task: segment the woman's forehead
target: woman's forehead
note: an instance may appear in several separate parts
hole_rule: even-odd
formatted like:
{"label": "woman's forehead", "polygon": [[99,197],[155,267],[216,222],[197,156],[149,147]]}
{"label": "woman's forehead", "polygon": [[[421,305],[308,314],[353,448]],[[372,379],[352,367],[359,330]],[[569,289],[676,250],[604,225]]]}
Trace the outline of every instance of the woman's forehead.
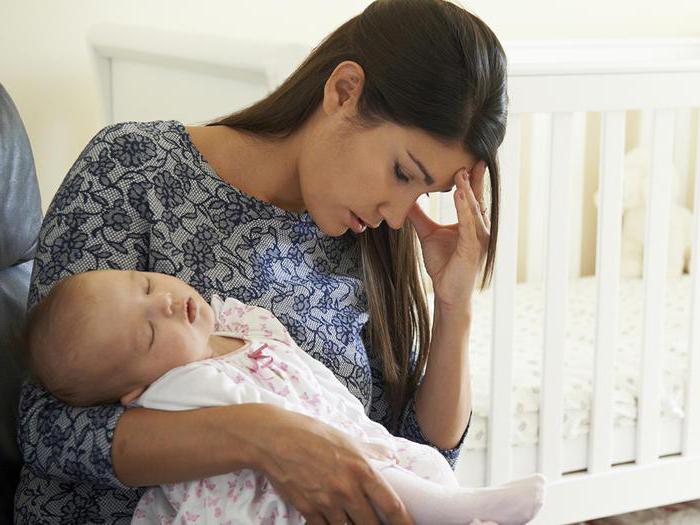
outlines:
{"label": "woman's forehead", "polygon": [[429,183],[434,183],[435,191],[451,187],[453,183],[454,176],[458,170],[464,167],[470,170],[477,160],[474,156],[464,151],[461,143],[447,144],[433,137],[424,131],[410,128],[399,128],[402,130],[396,134],[400,139],[401,158],[405,158],[408,169],[412,170],[415,175],[420,177]]}

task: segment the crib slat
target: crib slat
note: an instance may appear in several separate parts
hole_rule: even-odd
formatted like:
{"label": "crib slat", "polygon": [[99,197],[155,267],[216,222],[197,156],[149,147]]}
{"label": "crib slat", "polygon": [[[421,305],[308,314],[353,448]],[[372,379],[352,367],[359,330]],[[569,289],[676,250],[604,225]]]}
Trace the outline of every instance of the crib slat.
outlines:
{"label": "crib slat", "polygon": [[639,119],[639,126],[638,133],[639,137],[638,142],[639,146],[651,147],[653,139],[654,109],[644,109],[640,110]]}
{"label": "crib slat", "polygon": [[581,276],[581,259],[583,224],[583,201],[581,197],[584,193],[586,126],[586,112],[574,112],[573,117],[572,158],[572,178],[570,188],[571,193],[570,202],[570,223],[571,233],[569,271],[570,278],[574,279]]}
{"label": "crib slat", "polygon": [[700,189],[700,124],[697,135],[696,154],[694,204],[693,210],[694,218],[694,227],[690,273],[692,277],[690,330],[688,351],[689,359],[689,368],[684,409],[685,415],[682,453],[686,456],[695,456],[700,455],[700,251]]}
{"label": "crib slat", "polygon": [[603,112],[601,126],[601,160],[599,178],[599,205],[597,229],[596,271],[598,288],[595,363],[594,368],[591,425],[589,444],[589,472],[598,473],[609,469],[612,462],[613,395],[614,357],[617,346],[617,327],[622,205],[622,185],[624,165],[625,133],[625,111]]}
{"label": "crib slat", "polygon": [[663,329],[664,325],[669,220],[671,196],[671,186],[668,182],[668,167],[673,163],[674,114],[673,110],[656,110],[653,121],[652,162],[650,172],[648,210],[644,251],[644,303],[642,328],[643,338],[642,342],[641,375],[639,394],[637,436],[637,464],[649,464],[658,459],[659,445],[659,395],[662,370]]}
{"label": "crib slat", "polygon": [[690,165],[692,146],[692,114],[693,112],[691,108],[675,109],[675,133],[674,156],[674,164],[680,176],[678,183],[678,193],[673,194],[673,201],[685,206],[691,206],[690,182],[691,172]]}
{"label": "crib slat", "polygon": [[550,114],[533,114],[531,118],[531,145],[529,153],[529,171],[527,184],[526,233],[526,278],[527,282],[542,281],[544,261],[543,254],[545,246],[544,238],[547,183],[550,177],[551,163],[551,151],[552,123]]}
{"label": "crib slat", "polygon": [[539,425],[540,429],[538,458],[539,470],[551,480],[561,477],[561,468],[563,401],[563,363],[565,348],[568,276],[569,205],[571,170],[571,145],[573,117],[571,113],[554,113],[553,117],[551,173],[548,200],[546,247],[543,378],[540,400]]}
{"label": "crib slat", "polygon": [[512,470],[511,443],[513,369],[515,307],[515,295],[517,275],[518,215],[520,163],[521,119],[520,115],[510,115],[506,137],[500,150],[501,171],[502,175],[499,232],[497,243],[497,257],[494,270],[494,287],[491,380],[491,412],[489,418],[487,472],[487,484],[499,484],[510,480]]}

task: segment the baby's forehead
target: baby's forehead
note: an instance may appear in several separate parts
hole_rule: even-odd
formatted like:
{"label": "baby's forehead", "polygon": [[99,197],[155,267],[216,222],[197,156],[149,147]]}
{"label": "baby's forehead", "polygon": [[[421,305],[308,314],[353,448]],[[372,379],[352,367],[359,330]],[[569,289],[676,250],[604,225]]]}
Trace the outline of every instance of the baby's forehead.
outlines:
{"label": "baby's forehead", "polygon": [[138,278],[138,272],[124,271],[92,271],[82,274],[63,291],[65,294],[61,302],[65,320],[80,333],[75,335],[89,337],[84,343],[114,351],[116,347],[132,346],[139,334],[136,333],[137,317],[134,313],[132,301],[136,292],[134,283]]}
{"label": "baby's forehead", "polygon": [[129,303],[133,299],[135,290],[138,285],[138,273],[133,271],[95,271],[86,273],[80,281],[76,283],[74,301],[88,303],[90,308],[95,308],[101,311],[112,311],[124,303]]}
{"label": "baby's forehead", "polygon": [[69,332],[63,335],[77,344],[84,345],[89,341],[83,340],[87,336],[93,337],[100,332],[102,327],[108,324],[118,324],[116,317],[110,309],[110,305],[101,294],[97,293],[88,286],[80,286],[70,291],[62,302],[57,321]]}
{"label": "baby's forehead", "polygon": [[124,329],[124,324],[116,321],[106,325],[103,318],[98,315],[103,307],[95,304],[95,308],[85,309],[85,314],[69,336],[73,347],[72,358],[74,364],[84,370],[96,372],[111,369],[118,354],[117,349],[124,346],[124,341],[130,332]]}

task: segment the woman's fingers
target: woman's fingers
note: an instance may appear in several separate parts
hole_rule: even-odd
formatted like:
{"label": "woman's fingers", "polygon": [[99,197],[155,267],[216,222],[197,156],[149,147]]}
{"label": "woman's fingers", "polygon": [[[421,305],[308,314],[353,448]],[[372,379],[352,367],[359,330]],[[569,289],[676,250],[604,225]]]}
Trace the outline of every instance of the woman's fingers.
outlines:
{"label": "woman's fingers", "polygon": [[470,172],[469,179],[472,190],[478,202],[483,202],[484,178],[486,169],[486,165],[485,161],[481,160],[472,167]]}
{"label": "woman's fingers", "polygon": [[382,448],[374,446],[367,448],[359,447],[347,434],[311,417],[281,409],[273,424],[272,432],[260,434],[261,448],[267,451],[259,467],[284,499],[299,511],[310,525],[349,522],[348,516],[355,523],[380,525],[380,518],[392,525],[408,525],[412,523],[404,505],[384,479],[372,466],[367,458],[367,452],[381,457]]}
{"label": "woman's fingers", "polygon": [[486,230],[490,231],[490,222],[487,205],[484,198],[484,180],[486,169],[486,161],[480,160],[472,169],[469,175],[469,184],[479,206],[479,215],[482,219],[483,224]]}
{"label": "woman's fingers", "polygon": [[457,211],[460,235],[467,239],[472,228],[472,224],[476,226],[475,230],[479,239],[483,238],[484,234],[488,235],[487,219],[483,213],[481,207],[474,194],[465,168],[456,175],[456,183],[457,189],[454,194],[455,204]]}

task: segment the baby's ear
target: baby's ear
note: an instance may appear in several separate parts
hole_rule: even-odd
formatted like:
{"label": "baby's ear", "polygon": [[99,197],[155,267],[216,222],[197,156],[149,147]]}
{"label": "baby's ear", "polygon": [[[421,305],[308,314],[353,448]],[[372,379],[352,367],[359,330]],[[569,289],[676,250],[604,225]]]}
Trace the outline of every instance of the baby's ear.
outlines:
{"label": "baby's ear", "polygon": [[136,399],[145,391],[145,387],[137,387],[123,396],[122,396],[120,400],[122,405],[126,406],[130,403]]}

